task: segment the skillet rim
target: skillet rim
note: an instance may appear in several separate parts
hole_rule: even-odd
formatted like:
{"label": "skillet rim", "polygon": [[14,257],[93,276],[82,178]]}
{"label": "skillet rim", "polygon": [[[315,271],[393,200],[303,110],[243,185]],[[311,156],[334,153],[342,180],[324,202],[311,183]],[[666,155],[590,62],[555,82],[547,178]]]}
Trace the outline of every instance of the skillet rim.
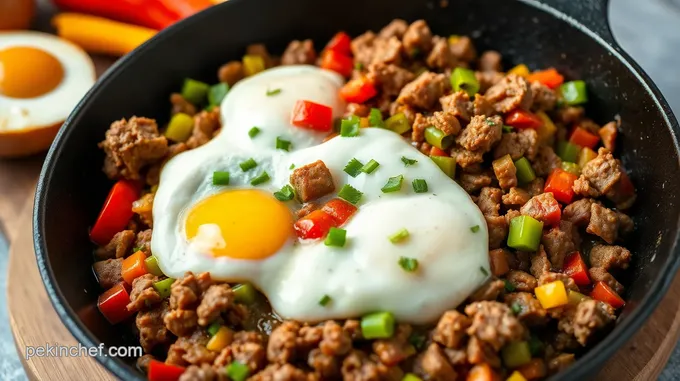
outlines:
{"label": "skillet rim", "polygon": [[[135,63],[144,52],[164,43],[185,27],[191,25],[200,25],[200,21],[215,12],[221,12],[232,4],[248,0],[231,0],[217,5],[165,29],[131,53],[119,59],[95,84],[80,101],[64,123],[47,153],[38,181],[34,200],[33,221],[34,248],[39,271],[49,299],[62,322],[79,343],[88,347],[96,347],[100,343],[88,328],[84,325],[75,312],[68,304],[59,288],[48,260],[48,255],[43,233],[45,229],[44,216],[48,208],[46,201],[53,180],[51,173],[58,162],[63,150],[63,144],[76,130],[70,126],[79,123],[80,112],[91,104],[92,100],[98,96],[110,82],[114,81],[122,69]],[[609,334],[566,370],[551,377],[550,381],[581,379],[593,374],[595,370],[600,369],[606,360],[612,357],[640,328],[647,320],[668,290],[680,265],[680,214],[674,228],[675,237],[671,247],[671,252],[662,271],[650,286],[646,295],[627,317],[612,330]],[[680,126],[663,95],[651,79],[637,63],[615,43],[597,34],[573,17],[569,16],[547,4],[534,0],[515,0],[540,11],[545,12],[579,30],[591,38],[627,68],[650,96],[663,116],[663,121],[672,134],[675,151],[680,158]],[[116,377],[127,380],[145,380],[140,373],[117,358],[98,355],[94,358]]]}

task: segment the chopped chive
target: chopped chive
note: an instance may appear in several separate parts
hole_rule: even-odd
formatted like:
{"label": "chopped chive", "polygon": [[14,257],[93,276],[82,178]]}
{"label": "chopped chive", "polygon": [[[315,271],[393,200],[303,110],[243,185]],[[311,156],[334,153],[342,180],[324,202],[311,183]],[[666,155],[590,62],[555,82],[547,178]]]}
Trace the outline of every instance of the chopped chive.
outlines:
{"label": "chopped chive", "polygon": [[215,171],[213,174],[213,185],[229,185],[230,179],[230,173],[225,171]]}
{"label": "chopped chive", "polygon": [[286,184],[280,191],[278,191],[274,192],[274,196],[277,200],[282,201],[289,201],[293,199],[295,195],[294,190],[291,185]]}
{"label": "chopped chive", "polygon": [[352,177],[357,177],[360,173],[361,172],[364,165],[364,164],[357,160],[356,158],[352,158],[344,168],[344,172],[345,172]]}
{"label": "chopped chive", "polygon": [[409,233],[407,229],[403,228],[402,229],[395,233],[389,236],[388,238],[391,242],[395,244],[400,242],[408,238],[410,234]]}
{"label": "chopped chive", "polygon": [[282,90],[279,88],[275,89],[268,89],[266,93],[267,96],[271,96],[279,94]]}
{"label": "chopped chive", "polygon": [[256,186],[264,183],[270,180],[270,178],[266,171],[261,173],[261,174],[251,180],[250,184],[254,186]]}
{"label": "chopped chive", "polygon": [[370,161],[361,168],[361,171],[365,173],[370,174],[378,168],[379,164],[378,162],[372,159]]}
{"label": "chopped chive", "polygon": [[505,286],[504,286],[506,291],[508,292],[512,292],[515,291],[516,287],[510,282],[506,279],[505,281],[504,279]]}
{"label": "chopped chive", "polygon": [[290,170],[291,168],[291,170],[295,168],[295,164],[291,164],[289,167]]}
{"label": "chopped chive", "polygon": [[254,138],[255,137],[259,134],[261,130],[257,127],[253,127],[249,130],[248,134],[250,138]]}
{"label": "chopped chive", "polygon": [[388,181],[381,189],[383,193],[387,193],[399,191],[401,188],[402,183],[403,179],[403,175],[400,175],[389,178]]}
{"label": "chopped chive", "polygon": [[354,115],[353,115],[346,119],[342,119],[340,129],[340,135],[343,137],[355,137],[359,135],[360,123],[360,118]]}
{"label": "chopped chive", "polygon": [[255,162],[253,158],[251,158],[239,164],[240,168],[245,172],[257,167],[257,163]]}
{"label": "chopped chive", "polygon": [[479,268],[481,273],[486,276],[490,275],[489,274],[488,272],[484,267],[480,266],[480,268]]}
{"label": "chopped chive", "polygon": [[474,233],[478,232],[480,230],[480,226],[479,225],[475,225],[475,226],[470,227],[470,231]]}
{"label": "chopped chive", "polygon": [[356,62],[354,66],[354,69],[359,71],[363,70],[364,65],[360,62]]}
{"label": "chopped chive", "polygon": [[326,238],[324,242],[326,246],[344,247],[346,240],[346,230],[339,228],[331,227]]}
{"label": "chopped chive", "polygon": [[398,262],[399,266],[407,272],[413,272],[417,270],[419,264],[417,259],[405,257],[400,257],[399,261]]}
{"label": "chopped chive", "polygon": [[324,306],[325,306],[332,300],[330,296],[328,295],[324,295],[319,301],[319,305]]}
{"label": "chopped chive", "polygon": [[382,113],[379,109],[375,108],[371,108],[368,118],[370,127],[371,126],[384,128],[385,126],[385,122],[384,122]]}
{"label": "chopped chive", "polygon": [[506,133],[510,133],[514,131],[513,127],[507,125],[503,125],[502,128],[502,132]]}
{"label": "chopped chive", "polygon": [[210,336],[214,336],[219,330],[221,328],[221,324],[218,322],[214,322],[209,326],[207,330],[210,335]]}
{"label": "chopped chive", "polygon": [[339,197],[353,204],[357,204],[362,197],[363,193],[358,190],[350,185],[349,184],[345,184],[338,193],[338,197]]}
{"label": "chopped chive", "polygon": [[412,183],[413,188],[415,193],[426,193],[428,190],[428,186],[425,180],[423,179],[414,179]]}
{"label": "chopped chive", "polygon": [[487,125],[491,126],[493,126],[491,127],[496,126],[495,120],[494,122],[491,118],[487,118],[485,121]]}
{"label": "chopped chive", "polygon": [[276,140],[276,149],[281,149],[287,151],[289,151],[290,150],[291,142],[283,139],[281,137],[277,137]]}
{"label": "chopped chive", "polygon": [[418,162],[417,161],[416,159],[410,159],[403,156],[402,155],[401,160],[405,165],[406,166],[412,165]]}
{"label": "chopped chive", "polygon": [[[135,253],[142,250],[142,247],[134,247],[132,251],[134,253]],[[156,275],[155,273],[154,275]]]}
{"label": "chopped chive", "polygon": [[520,314],[522,312],[522,308],[520,304],[518,303],[513,303],[511,307],[513,313],[516,315]]}

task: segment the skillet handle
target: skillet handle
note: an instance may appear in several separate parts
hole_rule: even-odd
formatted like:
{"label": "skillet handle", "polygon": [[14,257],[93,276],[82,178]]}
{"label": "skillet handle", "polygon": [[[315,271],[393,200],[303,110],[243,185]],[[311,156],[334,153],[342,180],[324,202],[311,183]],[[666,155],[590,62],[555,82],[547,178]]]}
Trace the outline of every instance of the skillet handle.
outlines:
{"label": "skillet handle", "polygon": [[537,0],[537,2],[549,6],[580,23],[604,40],[608,44],[614,47],[618,46],[614,38],[609,25],[608,11],[609,7],[609,0]]}

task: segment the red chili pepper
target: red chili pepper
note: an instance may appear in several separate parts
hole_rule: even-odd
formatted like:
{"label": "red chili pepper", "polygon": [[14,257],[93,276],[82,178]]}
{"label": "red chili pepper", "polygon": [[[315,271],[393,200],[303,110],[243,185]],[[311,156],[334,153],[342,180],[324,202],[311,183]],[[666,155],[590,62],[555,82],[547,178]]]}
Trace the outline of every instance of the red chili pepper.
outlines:
{"label": "red chili pepper", "polygon": [[505,124],[506,124],[519,129],[536,129],[540,127],[543,123],[540,117],[531,113],[527,111],[521,110],[515,110],[506,115]]}
{"label": "red chili pepper", "polygon": [[130,297],[127,289],[125,283],[122,282],[115,285],[111,288],[103,293],[99,296],[97,306],[100,311],[111,324],[115,324],[122,321],[131,316],[135,312],[127,310],[127,305],[130,301]]}
{"label": "red chili pepper", "polygon": [[569,142],[573,143],[582,147],[588,147],[592,149],[596,147],[600,140],[599,136],[595,135],[580,127],[576,127],[570,137]]}
{"label": "red chili pepper", "polygon": [[106,245],[113,237],[118,232],[124,230],[133,215],[132,207],[132,203],[138,199],[140,190],[139,185],[133,182],[125,180],[119,180],[111,189],[96,221],[90,233],[90,237],[92,241],[101,246]]}
{"label": "red chili pepper", "polygon": [[325,69],[334,71],[340,74],[345,77],[349,77],[352,73],[354,65],[353,60],[350,56],[345,55],[333,50],[328,50],[322,53],[321,65],[320,66]]}
{"label": "red chili pepper", "polygon": [[334,218],[323,210],[317,210],[298,220],[294,225],[297,236],[302,239],[313,239],[325,237],[331,227],[336,226]]}
{"label": "red chili pepper", "polygon": [[432,147],[430,151],[430,156],[446,156],[446,157],[450,156],[447,152],[437,147],[433,146]]}
{"label": "red chili pepper", "polygon": [[348,202],[338,198],[329,201],[323,206],[322,210],[332,217],[335,223],[335,227],[341,226],[357,211],[357,207]]}
{"label": "red chili pepper", "polygon": [[576,251],[568,256],[565,261],[564,264],[563,272],[567,275],[572,278],[577,285],[582,286],[589,285],[590,281],[588,273],[588,269],[586,265],[582,259],[580,252]]}
{"label": "red chili pepper", "polygon": [[298,100],[295,105],[292,113],[291,122],[294,125],[298,127],[324,132],[331,131],[332,125],[333,112],[330,107],[309,101],[303,100]]}
{"label": "red chili pepper", "polygon": [[177,381],[184,372],[186,368],[166,363],[156,360],[152,360],[149,362],[148,373],[148,381]]}
{"label": "red chili pepper", "polygon": [[343,55],[348,56],[352,56],[351,47],[351,40],[350,36],[346,33],[342,31],[340,31],[329,41],[325,48],[328,52],[330,50],[335,51]]}
{"label": "red chili pepper", "polygon": [[544,192],[552,192],[555,199],[565,204],[569,204],[574,196],[574,192],[572,188],[574,183],[578,177],[574,174],[563,170],[560,168],[555,168],[548,177],[544,188]]}
{"label": "red chili pepper", "polygon": [[378,94],[377,91],[371,81],[364,77],[356,79],[351,80],[344,85],[340,90],[340,95],[346,102],[355,103],[363,103]]}
{"label": "red chili pepper", "polygon": [[619,308],[625,306],[625,301],[610,287],[605,283],[601,281],[597,281],[590,295],[594,299],[601,301],[608,304],[614,308]]}
{"label": "red chili pepper", "polygon": [[526,78],[530,82],[539,82],[552,89],[555,89],[564,83],[564,78],[555,68],[551,68],[546,70],[533,72]]}

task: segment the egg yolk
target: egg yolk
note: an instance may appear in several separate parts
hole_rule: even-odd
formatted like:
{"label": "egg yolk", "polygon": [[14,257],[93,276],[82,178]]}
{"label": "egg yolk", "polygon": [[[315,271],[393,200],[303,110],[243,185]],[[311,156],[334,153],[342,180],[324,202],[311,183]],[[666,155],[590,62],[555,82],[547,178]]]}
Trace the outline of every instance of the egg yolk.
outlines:
{"label": "egg yolk", "polygon": [[282,203],[269,194],[258,190],[248,189],[246,190],[232,190],[213,195],[197,203],[188,213],[185,224],[186,237],[191,242],[199,233],[200,227],[209,224],[215,225],[219,227],[224,244],[212,247],[211,252],[214,257],[225,256],[237,259],[257,260],[266,258],[276,253],[292,235],[293,229],[293,218],[289,209]]}
{"label": "egg yolk", "polygon": [[32,47],[13,47],[0,51],[0,94],[15,98],[34,98],[50,92],[62,82],[64,75],[63,65],[52,55],[42,50]]}

